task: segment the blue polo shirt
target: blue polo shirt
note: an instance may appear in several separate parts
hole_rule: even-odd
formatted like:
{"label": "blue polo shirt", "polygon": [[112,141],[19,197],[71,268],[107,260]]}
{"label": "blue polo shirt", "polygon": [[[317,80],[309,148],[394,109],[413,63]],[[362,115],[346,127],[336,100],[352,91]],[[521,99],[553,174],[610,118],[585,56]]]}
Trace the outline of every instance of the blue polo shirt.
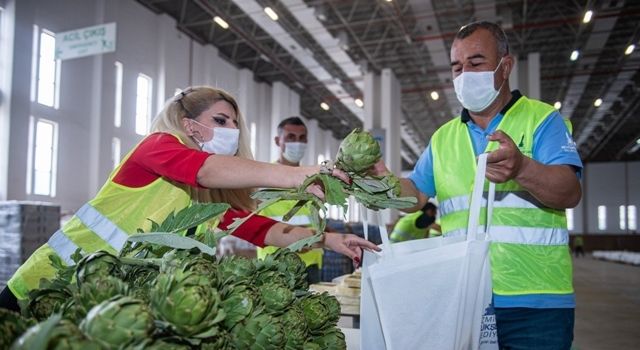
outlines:
{"label": "blue polo shirt", "polygon": [[[532,159],[546,165],[570,165],[574,167],[577,176],[581,178],[582,163],[571,135],[564,122],[563,118],[558,111],[554,111],[539,127],[534,134],[533,140]],[[494,307],[563,308],[575,308],[575,298],[574,294],[566,295],[531,294],[516,296],[504,296],[494,295]],[[466,110],[462,112],[461,122],[466,123],[476,156],[485,150],[488,143],[488,138],[496,129],[506,112],[521,96],[518,91],[514,91],[512,99],[508,105],[492,119],[485,130],[473,122]],[[415,166],[409,178],[421,192],[430,197],[436,196],[431,143],[422,154]]]}

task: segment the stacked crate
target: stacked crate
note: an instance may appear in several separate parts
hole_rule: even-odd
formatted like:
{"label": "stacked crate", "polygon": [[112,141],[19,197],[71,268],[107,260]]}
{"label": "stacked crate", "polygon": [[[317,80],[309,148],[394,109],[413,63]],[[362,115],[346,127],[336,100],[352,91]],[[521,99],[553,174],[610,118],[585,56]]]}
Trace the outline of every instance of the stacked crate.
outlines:
{"label": "stacked crate", "polygon": [[4,287],[8,280],[19,266],[40,246],[45,243],[49,238],[60,226],[60,207],[51,203],[22,201],[0,201],[0,289]]}

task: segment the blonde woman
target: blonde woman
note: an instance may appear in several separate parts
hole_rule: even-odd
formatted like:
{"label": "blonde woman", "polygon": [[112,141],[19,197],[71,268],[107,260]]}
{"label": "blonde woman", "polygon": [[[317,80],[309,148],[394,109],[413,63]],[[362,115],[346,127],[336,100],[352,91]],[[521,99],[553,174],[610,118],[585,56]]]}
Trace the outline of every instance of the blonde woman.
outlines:
{"label": "blonde woman", "polygon": [[[16,299],[25,298],[28,291],[38,287],[40,278],[52,278],[55,272],[49,261],[49,254],[56,254],[67,263],[71,263],[71,255],[78,247],[87,252],[102,250],[115,252],[121,249],[129,235],[139,228],[150,229],[150,220],[160,222],[170,213],[181,209],[193,202],[222,202],[230,204],[232,208],[224,216],[219,226],[224,229],[236,218],[248,215],[257,206],[249,196],[253,187],[297,187],[308,176],[319,172],[320,167],[291,167],[254,161],[247,143],[247,129],[234,98],[223,90],[202,86],[187,89],[168,101],[153,123],[153,132],[147,136],[130,152],[113,172],[96,197],[82,207],[62,229],[54,233],[46,244],[42,246],[17,270],[0,297],[0,307],[17,309]],[[260,246],[269,245],[283,247],[313,234],[310,229],[288,225],[260,216],[253,216],[235,231],[234,235]],[[323,246],[350,257],[357,265],[362,249],[378,249],[375,245],[356,236],[334,233],[324,233]]]}

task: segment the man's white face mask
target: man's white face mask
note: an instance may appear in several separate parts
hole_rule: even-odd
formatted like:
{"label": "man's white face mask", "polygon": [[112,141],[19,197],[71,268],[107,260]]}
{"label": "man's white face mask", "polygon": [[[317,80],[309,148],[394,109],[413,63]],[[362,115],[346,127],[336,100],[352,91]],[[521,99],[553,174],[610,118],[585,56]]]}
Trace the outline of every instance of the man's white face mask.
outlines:
{"label": "man's white face mask", "polygon": [[464,72],[454,79],[453,82],[457,98],[464,108],[473,112],[480,112],[484,110],[495,101],[504,82],[497,91],[494,86],[494,75],[502,63],[502,58],[494,71],[472,72]]}
{"label": "man's white face mask", "polygon": [[307,145],[306,143],[296,142],[285,142],[285,148],[283,156],[286,160],[292,163],[299,163],[304,156],[306,151]]}
{"label": "man's white face mask", "polygon": [[210,129],[213,133],[213,137],[207,141],[198,141],[202,150],[209,153],[220,155],[234,155],[238,152],[239,136],[239,129],[228,128],[220,127],[212,128],[202,124],[192,118],[192,121],[203,127]]}

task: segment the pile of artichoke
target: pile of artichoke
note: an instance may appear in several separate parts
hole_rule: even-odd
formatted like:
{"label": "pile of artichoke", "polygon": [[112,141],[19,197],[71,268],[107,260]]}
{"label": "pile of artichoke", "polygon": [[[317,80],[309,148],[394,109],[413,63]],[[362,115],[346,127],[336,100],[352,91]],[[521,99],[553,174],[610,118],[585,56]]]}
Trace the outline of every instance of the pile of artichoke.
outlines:
{"label": "pile of artichoke", "polygon": [[[28,298],[20,301],[21,315],[0,308],[0,349],[224,349],[346,349],[344,336],[336,326],[340,311],[337,299],[327,294],[312,294],[308,289],[304,264],[292,250],[282,249],[262,260],[233,257],[216,258],[203,237],[186,237],[170,233],[164,235],[154,233],[130,243],[117,255],[102,250],[86,255],[74,254],[75,266],[65,266],[55,255],[50,258],[58,272],[54,280],[42,281],[40,289],[30,291]],[[179,229],[187,227],[181,219]]]}

